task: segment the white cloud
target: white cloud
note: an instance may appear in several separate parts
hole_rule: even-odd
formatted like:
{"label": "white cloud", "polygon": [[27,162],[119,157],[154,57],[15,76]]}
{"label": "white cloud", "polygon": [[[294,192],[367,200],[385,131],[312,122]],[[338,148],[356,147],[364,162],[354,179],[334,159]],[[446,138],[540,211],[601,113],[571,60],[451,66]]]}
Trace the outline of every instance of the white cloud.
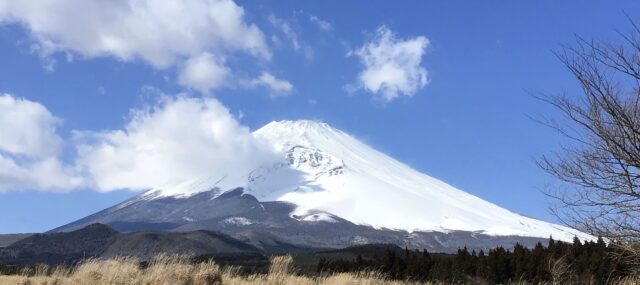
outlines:
{"label": "white cloud", "polygon": [[[243,52],[268,60],[271,55],[261,30],[256,26],[245,22],[244,9],[231,0],[188,0],[184,1],[140,0],[89,1],[83,0],[0,0],[0,24],[22,24],[30,34],[33,41],[33,50],[42,55],[45,68],[53,68],[55,61],[50,55],[60,52],[71,57],[75,54],[85,58],[104,57],[114,57],[123,61],[141,60],[159,69],[183,65],[185,60],[198,58],[205,54],[213,54],[217,58],[224,58],[228,53]],[[217,61],[217,70],[223,70],[222,61]],[[197,81],[198,86],[188,86],[201,90],[201,82]]]}
{"label": "white cloud", "polygon": [[51,114],[45,107],[38,103],[21,98],[17,98],[9,94],[0,94],[0,151],[30,157],[39,158],[57,155],[61,148],[62,141],[56,133],[56,127],[61,121]]}
{"label": "white cloud", "polygon": [[[424,35],[408,39],[399,39],[387,26],[382,26],[377,29],[375,38],[358,49],[350,52],[347,56],[357,56],[365,67],[358,76],[358,87],[378,95],[386,102],[392,101],[400,96],[413,96],[417,90],[425,86],[429,83],[427,70],[421,66],[422,58],[430,42]],[[348,88],[353,89],[353,85]]]}
{"label": "white cloud", "polygon": [[288,95],[294,90],[294,86],[289,82],[285,80],[278,78],[267,72],[263,72],[260,76],[251,80],[245,81],[244,85],[248,87],[256,87],[260,86],[268,88],[272,91],[271,95],[275,97],[280,96]]}
{"label": "white cloud", "polygon": [[209,50],[244,50],[263,57],[269,57],[269,52],[265,44],[262,32],[255,26],[244,22],[244,9],[230,0],[192,0],[184,1],[138,0],[93,1],[77,0],[26,0],[18,1],[2,0],[0,7],[0,20],[10,23],[17,22],[23,24],[31,33],[35,42],[44,54],[71,51],[87,57],[114,56],[122,60],[142,59],[159,68],[163,68],[171,65],[181,58],[200,54]]}
{"label": "white cloud", "polygon": [[225,67],[221,60],[216,60],[214,56],[208,53],[204,53],[186,61],[179,75],[179,83],[184,86],[193,88],[203,93],[208,93],[213,89],[222,85],[229,73],[229,69]]}
{"label": "white cloud", "polygon": [[0,192],[19,189],[54,190],[66,190],[83,185],[83,179],[77,175],[72,167],[64,165],[58,158],[62,149],[62,140],[56,130],[60,120],[54,116],[41,104],[21,98],[17,98],[9,94],[0,94]]}
{"label": "white cloud", "polygon": [[78,134],[78,164],[86,170],[99,190],[106,191],[125,188],[132,189],[145,189],[192,180],[192,179],[234,173],[244,173],[272,159],[271,152],[252,137],[249,129],[239,124],[227,108],[213,98],[189,98],[180,96],[176,98],[164,97],[159,104],[142,109],[133,110],[131,119],[122,130],[85,133]]}
{"label": "white cloud", "polygon": [[84,185],[84,179],[77,172],[75,168],[63,164],[58,158],[52,157],[34,160],[30,160],[24,161],[0,154],[0,193],[5,191],[16,190],[33,190],[56,191],[68,191],[80,187]]}
{"label": "white cloud", "polygon": [[132,111],[131,116],[122,129],[99,131],[74,131],[73,145],[76,151],[66,164],[61,158],[63,139],[57,134],[56,127],[60,121],[39,103],[5,94],[0,96],[0,192],[16,190],[68,191],[83,187],[103,191],[122,189],[141,190],[208,177],[218,177],[229,174],[246,173],[263,165],[273,163],[278,157],[266,146],[252,136],[248,128],[240,124],[227,108],[214,98],[174,97],[162,95],[158,102]]}

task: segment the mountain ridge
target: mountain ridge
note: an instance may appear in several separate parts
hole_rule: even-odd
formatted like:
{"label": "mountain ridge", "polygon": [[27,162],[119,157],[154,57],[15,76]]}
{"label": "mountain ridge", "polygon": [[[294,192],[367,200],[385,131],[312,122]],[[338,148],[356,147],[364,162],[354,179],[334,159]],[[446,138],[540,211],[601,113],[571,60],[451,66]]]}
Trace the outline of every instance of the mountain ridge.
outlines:
{"label": "mountain ridge", "polygon": [[57,264],[66,263],[70,264],[90,258],[112,258],[124,256],[134,257],[143,261],[148,260],[161,254],[198,256],[207,255],[263,254],[264,251],[246,243],[221,233],[201,230],[197,231],[185,232],[144,231],[122,233],[107,225],[99,223],[94,223],[73,231],[35,234],[17,241],[10,245],[0,249],[0,264],[31,264],[42,263]]}

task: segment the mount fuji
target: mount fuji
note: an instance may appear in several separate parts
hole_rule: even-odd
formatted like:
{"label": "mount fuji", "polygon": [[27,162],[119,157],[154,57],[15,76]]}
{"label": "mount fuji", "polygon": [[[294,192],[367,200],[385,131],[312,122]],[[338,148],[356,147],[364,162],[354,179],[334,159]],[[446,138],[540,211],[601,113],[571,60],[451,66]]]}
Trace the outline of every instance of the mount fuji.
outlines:
{"label": "mount fuji", "polygon": [[512,246],[517,242],[528,246],[551,237],[568,242],[575,238],[592,239],[589,235],[567,227],[522,216],[455,188],[444,182],[422,173],[372,148],[346,133],[321,122],[301,120],[272,122],[252,133],[255,139],[269,146],[282,159],[242,173],[213,173],[208,177],[152,189],[117,205],[56,229],[53,231],[71,231],[93,223],[103,223],[121,231],[155,230],[186,231],[203,229],[220,231],[250,243],[265,250],[282,250],[320,248],[335,248],[368,243],[393,243],[411,248],[424,248],[434,251],[451,252],[462,246],[480,249],[498,246]]}

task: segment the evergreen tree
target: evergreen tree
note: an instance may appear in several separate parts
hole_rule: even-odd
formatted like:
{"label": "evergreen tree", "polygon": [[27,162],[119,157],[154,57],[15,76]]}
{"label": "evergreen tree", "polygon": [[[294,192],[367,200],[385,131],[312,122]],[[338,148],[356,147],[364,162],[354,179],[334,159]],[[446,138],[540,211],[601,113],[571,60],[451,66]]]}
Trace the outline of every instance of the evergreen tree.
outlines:
{"label": "evergreen tree", "polygon": [[389,278],[400,280],[431,281],[437,281],[463,283],[468,282],[469,278],[479,279],[492,284],[503,284],[511,282],[525,281],[533,284],[537,284],[551,281],[550,265],[555,261],[562,258],[571,269],[572,277],[575,283],[606,284],[610,280],[615,280],[627,276],[635,263],[631,262],[628,256],[614,246],[607,245],[601,237],[596,242],[588,241],[584,242],[577,240],[572,244],[556,241],[550,238],[547,248],[540,242],[530,249],[520,244],[516,244],[511,251],[501,247],[490,249],[486,254],[484,250],[469,252],[466,247],[459,249],[455,255],[432,255],[427,250],[413,251],[406,248],[399,253],[388,246],[381,258],[373,259],[366,259],[359,254],[352,260],[328,260],[324,257],[319,259],[316,272],[321,273],[358,271],[366,270],[379,271],[387,274]]}

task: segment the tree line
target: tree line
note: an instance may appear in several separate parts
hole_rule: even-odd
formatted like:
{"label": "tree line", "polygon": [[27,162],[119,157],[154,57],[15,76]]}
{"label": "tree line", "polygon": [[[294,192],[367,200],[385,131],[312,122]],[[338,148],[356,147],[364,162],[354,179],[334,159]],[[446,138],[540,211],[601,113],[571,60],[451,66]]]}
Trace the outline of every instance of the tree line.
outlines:
{"label": "tree line", "polygon": [[386,274],[390,279],[413,281],[441,281],[454,283],[485,282],[496,284],[525,281],[534,284],[549,282],[564,284],[605,284],[632,275],[637,267],[636,257],[624,250],[612,245],[608,245],[602,238],[592,241],[583,242],[576,238],[572,244],[556,241],[550,238],[547,247],[538,242],[532,249],[517,244],[511,249],[499,247],[486,251],[469,251],[466,247],[459,249],[455,255],[432,254],[425,250],[405,250],[400,252],[387,248],[386,253],[376,258],[364,258],[360,255],[353,259],[328,260],[324,258],[319,261],[316,271],[320,274],[343,272],[376,271]]}

